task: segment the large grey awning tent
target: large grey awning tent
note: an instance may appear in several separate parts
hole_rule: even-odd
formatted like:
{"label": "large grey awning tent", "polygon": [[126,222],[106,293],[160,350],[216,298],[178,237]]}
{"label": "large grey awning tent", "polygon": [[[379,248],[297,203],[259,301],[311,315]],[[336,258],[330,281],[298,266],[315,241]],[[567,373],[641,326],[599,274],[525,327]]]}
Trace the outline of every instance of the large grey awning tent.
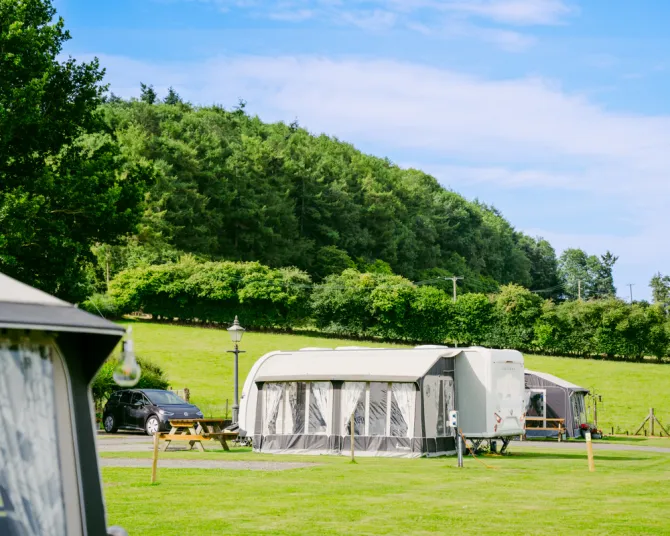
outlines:
{"label": "large grey awning tent", "polygon": [[354,421],[354,447],[358,455],[415,457],[425,455],[441,455],[455,452],[455,431],[448,427],[448,412],[454,408],[454,356],[461,351],[443,347],[428,349],[378,349],[349,347],[334,349],[308,349],[292,352],[275,352],[261,358],[250,374],[244,390],[241,409],[241,425],[253,439],[254,449],[261,452],[322,453],[349,452],[351,445],[351,415]]}
{"label": "large grey awning tent", "polygon": [[[548,419],[565,419],[566,434],[572,438],[580,435],[580,425],[587,422],[585,406],[585,396],[589,393],[588,389],[579,386],[555,376],[547,373],[533,371],[525,369],[525,385],[528,397],[526,416]],[[546,428],[549,423],[540,421],[528,421],[526,432],[526,437],[536,437],[552,435],[553,431],[533,431],[531,426]]]}
{"label": "large grey awning tent", "polygon": [[107,533],[104,505],[95,445],[94,417],[90,403],[89,385],[96,372],[124,335],[124,328],[78,309],[74,306],[0,273],[0,417],[0,535],[49,535],[58,536],[99,535]]}

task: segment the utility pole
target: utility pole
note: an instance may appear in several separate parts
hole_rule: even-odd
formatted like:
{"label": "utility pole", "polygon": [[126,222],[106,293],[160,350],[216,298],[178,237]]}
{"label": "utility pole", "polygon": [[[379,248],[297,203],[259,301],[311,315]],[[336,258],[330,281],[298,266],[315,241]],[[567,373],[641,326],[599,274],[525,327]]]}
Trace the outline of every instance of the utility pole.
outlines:
{"label": "utility pole", "polygon": [[628,284],[628,285],[630,288],[630,299],[631,305],[633,302],[633,297],[632,286],[635,284]]}
{"label": "utility pole", "polygon": [[454,304],[456,302],[457,292],[457,280],[461,280],[465,278],[462,277],[452,276],[453,277],[449,277],[445,278],[448,279],[452,280],[453,284],[453,300]]}
{"label": "utility pole", "polygon": [[581,280],[578,280],[578,300],[581,301]]}

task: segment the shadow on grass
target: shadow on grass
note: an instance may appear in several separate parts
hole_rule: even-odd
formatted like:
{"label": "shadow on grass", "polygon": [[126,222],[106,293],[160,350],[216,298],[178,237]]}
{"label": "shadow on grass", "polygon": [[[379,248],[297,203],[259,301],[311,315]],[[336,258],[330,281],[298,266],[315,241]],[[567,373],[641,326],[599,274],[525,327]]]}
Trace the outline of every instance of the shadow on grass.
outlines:
{"label": "shadow on grass", "polygon": [[[573,460],[582,459],[586,460],[586,452],[524,452],[520,453],[516,452],[512,452],[502,456],[485,456],[489,459],[497,459],[512,458],[516,460],[523,459],[560,459]],[[645,461],[647,458],[632,456],[611,456],[595,453],[594,457],[597,460],[622,461]]]}

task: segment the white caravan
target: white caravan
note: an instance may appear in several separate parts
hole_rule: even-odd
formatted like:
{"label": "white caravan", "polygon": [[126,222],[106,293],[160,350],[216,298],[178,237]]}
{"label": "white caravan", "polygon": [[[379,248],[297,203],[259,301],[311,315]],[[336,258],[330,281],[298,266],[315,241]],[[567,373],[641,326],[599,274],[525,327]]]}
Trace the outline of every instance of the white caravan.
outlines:
{"label": "white caravan", "polygon": [[[457,348],[430,345],[403,350],[358,347],[326,348],[310,348],[289,352],[276,351],[263,356],[254,364],[243,386],[239,415],[241,436],[254,439],[254,449],[270,452],[269,445],[286,445],[282,452],[299,451],[305,453],[318,444],[323,451],[336,452],[344,446],[348,432],[340,422],[345,390],[355,384],[362,390],[360,396],[361,428],[365,433],[355,441],[378,453],[384,449],[395,452],[410,445],[413,455],[427,455],[451,452],[455,433],[446,422],[449,409],[459,410],[459,427],[464,435],[477,446],[484,440],[501,439],[505,448],[511,437],[523,435],[525,412],[524,362],[522,354],[513,350],[498,350],[479,347]],[[312,410],[299,401],[302,391],[312,392],[313,387],[333,402],[318,410],[329,423],[328,439],[304,437],[309,434],[309,426],[281,432],[292,437],[280,437],[274,424],[270,438],[265,412],[278,411],[267,407],[280,405],[287,414],[293,411],[305,412],[304,420],[308,422]],[[411,431],[405,425],[401,441],[394,434],[392,423],[397,414],[396,394],[400,397],[411,395],[413,412]],[[380,411],[386,413],[387,427],[381,438],[365,437],[374,428],[371,415],[381,419]],[[412,384],[412,393],[395,393],[397,389],[405,390]],[[380,395],[385,401],[380,407],[375,401]],[[273,400],[283,396],[286,406]],[[274,394],[264,392],[271,388]]]}

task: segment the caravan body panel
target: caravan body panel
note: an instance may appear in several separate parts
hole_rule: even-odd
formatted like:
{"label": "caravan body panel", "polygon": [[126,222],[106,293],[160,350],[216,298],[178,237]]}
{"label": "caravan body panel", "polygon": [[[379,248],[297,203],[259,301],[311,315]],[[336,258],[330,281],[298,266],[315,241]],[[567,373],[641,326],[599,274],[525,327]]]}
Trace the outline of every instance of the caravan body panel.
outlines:
{"label": "caravan body panel", "polygon": [[455,360],[455,373],[457,405],[459,412],[459,423],[465,437],[482,438],[510,437],[523,434],[525,406],[524,366],[523,355],[516,350],[495,350],[478,347],[466,348]]}

